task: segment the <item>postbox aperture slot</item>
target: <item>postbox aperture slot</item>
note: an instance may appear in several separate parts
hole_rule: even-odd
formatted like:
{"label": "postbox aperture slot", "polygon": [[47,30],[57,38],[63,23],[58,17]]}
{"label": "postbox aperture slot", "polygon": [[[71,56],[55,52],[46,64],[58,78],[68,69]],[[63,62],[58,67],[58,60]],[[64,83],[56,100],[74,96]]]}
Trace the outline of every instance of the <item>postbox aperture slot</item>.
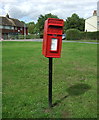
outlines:
{"label": "postbox aperture slot", "polygon": [[51,45],[50,50],[53,52],[57,52],[58,46],[58,39],[56,38],[51,38]]}
{"label": "postbox aperture slot", "polygon": [[51,24],[48,28],[48,34],[60,34],[61,36],[62,32],[62,27],[60,26],[51,26]]}

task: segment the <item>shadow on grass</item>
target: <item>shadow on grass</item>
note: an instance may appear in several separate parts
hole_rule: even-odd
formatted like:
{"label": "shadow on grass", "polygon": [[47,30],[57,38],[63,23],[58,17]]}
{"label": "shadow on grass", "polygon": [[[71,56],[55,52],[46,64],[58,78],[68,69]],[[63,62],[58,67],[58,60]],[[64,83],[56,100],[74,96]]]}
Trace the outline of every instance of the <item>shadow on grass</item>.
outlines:
{"label": "shadow on grass", "polygon": [[54,107],[56,106],[63,101],[64,99],[68,97],[68,96],[69,95],[65,96],[59,100],[58,100],[51,106]]}
{"label": "shadow on grass", "polygon": [[69,96],[78,96],[83,94],[89,90],[90,88],[91,90],[91,86],[90,86],[86,84],[77,84],[75,85],[70,86],[72,87],[67,88],[67,92],[69,93]]}
{"label": "shadow on grass", "polygon": [[90,88],[91,90],[91,86],[90,86],[86,84],[77,84],[75,85],[70,86],[72,87],[67,88],[68,95],[66,96],[65,96],[59,100],[58,100],[51,106],[53,107],[57,106],[59,104],[65,99],[70,96],[78,96],[83,94],[89,90]]}

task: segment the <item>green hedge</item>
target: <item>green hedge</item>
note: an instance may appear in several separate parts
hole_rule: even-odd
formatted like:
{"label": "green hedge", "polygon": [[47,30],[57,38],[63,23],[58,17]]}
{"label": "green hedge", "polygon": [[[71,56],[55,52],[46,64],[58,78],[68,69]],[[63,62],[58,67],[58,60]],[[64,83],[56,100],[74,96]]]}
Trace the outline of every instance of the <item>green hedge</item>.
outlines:
{"label": "green hedge", "polygon": [[82,40],[80,39],[84,40],[82,39],[87,40],[99,40],[99,31],[95,32],[82,32],[76,29],[70,29],[66,31],[66,39],[69,40]]}
{"label": "green hedge", "polygon": [[40,38],[39,35],[31,34],[32,35],[28,35],[27,34],[26,39],[31,39]]}
{"label": "green hedge", "polygon": [[81,39],[92,40],[99,40],[99,31],[95,32],[81,32]]}
{"label": "green hedge", "polygon": [[41,37],[38,35],[32,34],[30,35],[25,35],[27,36],[22,35],[18,35],[8,36],[8,39],[36,39]]}
{"label": "green hedge", "polygon": [[80,38],[80,31],[76,29],[70,29],[66,31],[66,39],[69,40],[79,40]]}

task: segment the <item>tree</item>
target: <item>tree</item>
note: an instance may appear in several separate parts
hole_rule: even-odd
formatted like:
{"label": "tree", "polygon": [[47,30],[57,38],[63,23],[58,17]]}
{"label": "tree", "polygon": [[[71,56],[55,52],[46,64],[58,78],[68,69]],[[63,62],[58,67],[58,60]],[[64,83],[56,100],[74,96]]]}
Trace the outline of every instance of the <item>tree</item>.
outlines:
{"label": "tree", "polygon": [[37,26],[38,32],[42,38],[44,27],[44,23],[46,19],[51,18],[59,18],[55,15],[53,15],[51,13],[47,14],[45,16],[41,15],[40,15],[37,21]]}
{"label": "tree", "polygon": [[30,34],[33,34],[34,32],[35,23],[34,22],[31,22],[27,23],[28,30]]}
{"label": "tree", "polygon": [[22,20],[21,22],[25,24],[24,20],[23,22]]}
{"label": "tree", "polygon": [[81,31],[84,31],[84,27],[85,21],[83,18],[79,18],[79,16],[78,15],[74,13],[73,15],[72,13],[72,16],[67,18],[65,22],[65,28],[64,26],[65,31],[68,29],[73,29],[71,28],[76,29],[77,29]]}
{"label": "tree", "polygon": [[34,26],[34,32],[33,33],[37,35],[39,34],[39,30],[37,22]]}

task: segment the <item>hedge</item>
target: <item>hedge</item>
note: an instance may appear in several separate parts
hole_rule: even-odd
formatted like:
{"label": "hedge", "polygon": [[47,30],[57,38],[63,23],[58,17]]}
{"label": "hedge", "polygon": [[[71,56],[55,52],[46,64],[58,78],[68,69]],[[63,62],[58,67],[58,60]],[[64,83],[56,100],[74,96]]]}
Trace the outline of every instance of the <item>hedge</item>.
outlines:
{"label": "hedge", "polygon": [[70,29],[66,31],[66,39],[69,40],[79,40],[80,38],[80,31],[76,29]]}
{"label": "hedge", "polygon": [[76,29],[70,29],[66,31],[66,39],[69,40],[84,40],[82,39],[89,40],[99,40],[99,31],[95,32],[82,32]]}
{"label": "hedge", "polygon": [[81,34],[81,39],[92,40],[99,40],[99,31],[95,32],[83,32],[79,33]]}
{"label": "hedge", "polygon": [[40,35],[32,34],[28,35],[25,35],[27,36],[21,35],[10,35],[7,37],[8,36],[4,36],[4,39],[36,39],[40,38]]}

